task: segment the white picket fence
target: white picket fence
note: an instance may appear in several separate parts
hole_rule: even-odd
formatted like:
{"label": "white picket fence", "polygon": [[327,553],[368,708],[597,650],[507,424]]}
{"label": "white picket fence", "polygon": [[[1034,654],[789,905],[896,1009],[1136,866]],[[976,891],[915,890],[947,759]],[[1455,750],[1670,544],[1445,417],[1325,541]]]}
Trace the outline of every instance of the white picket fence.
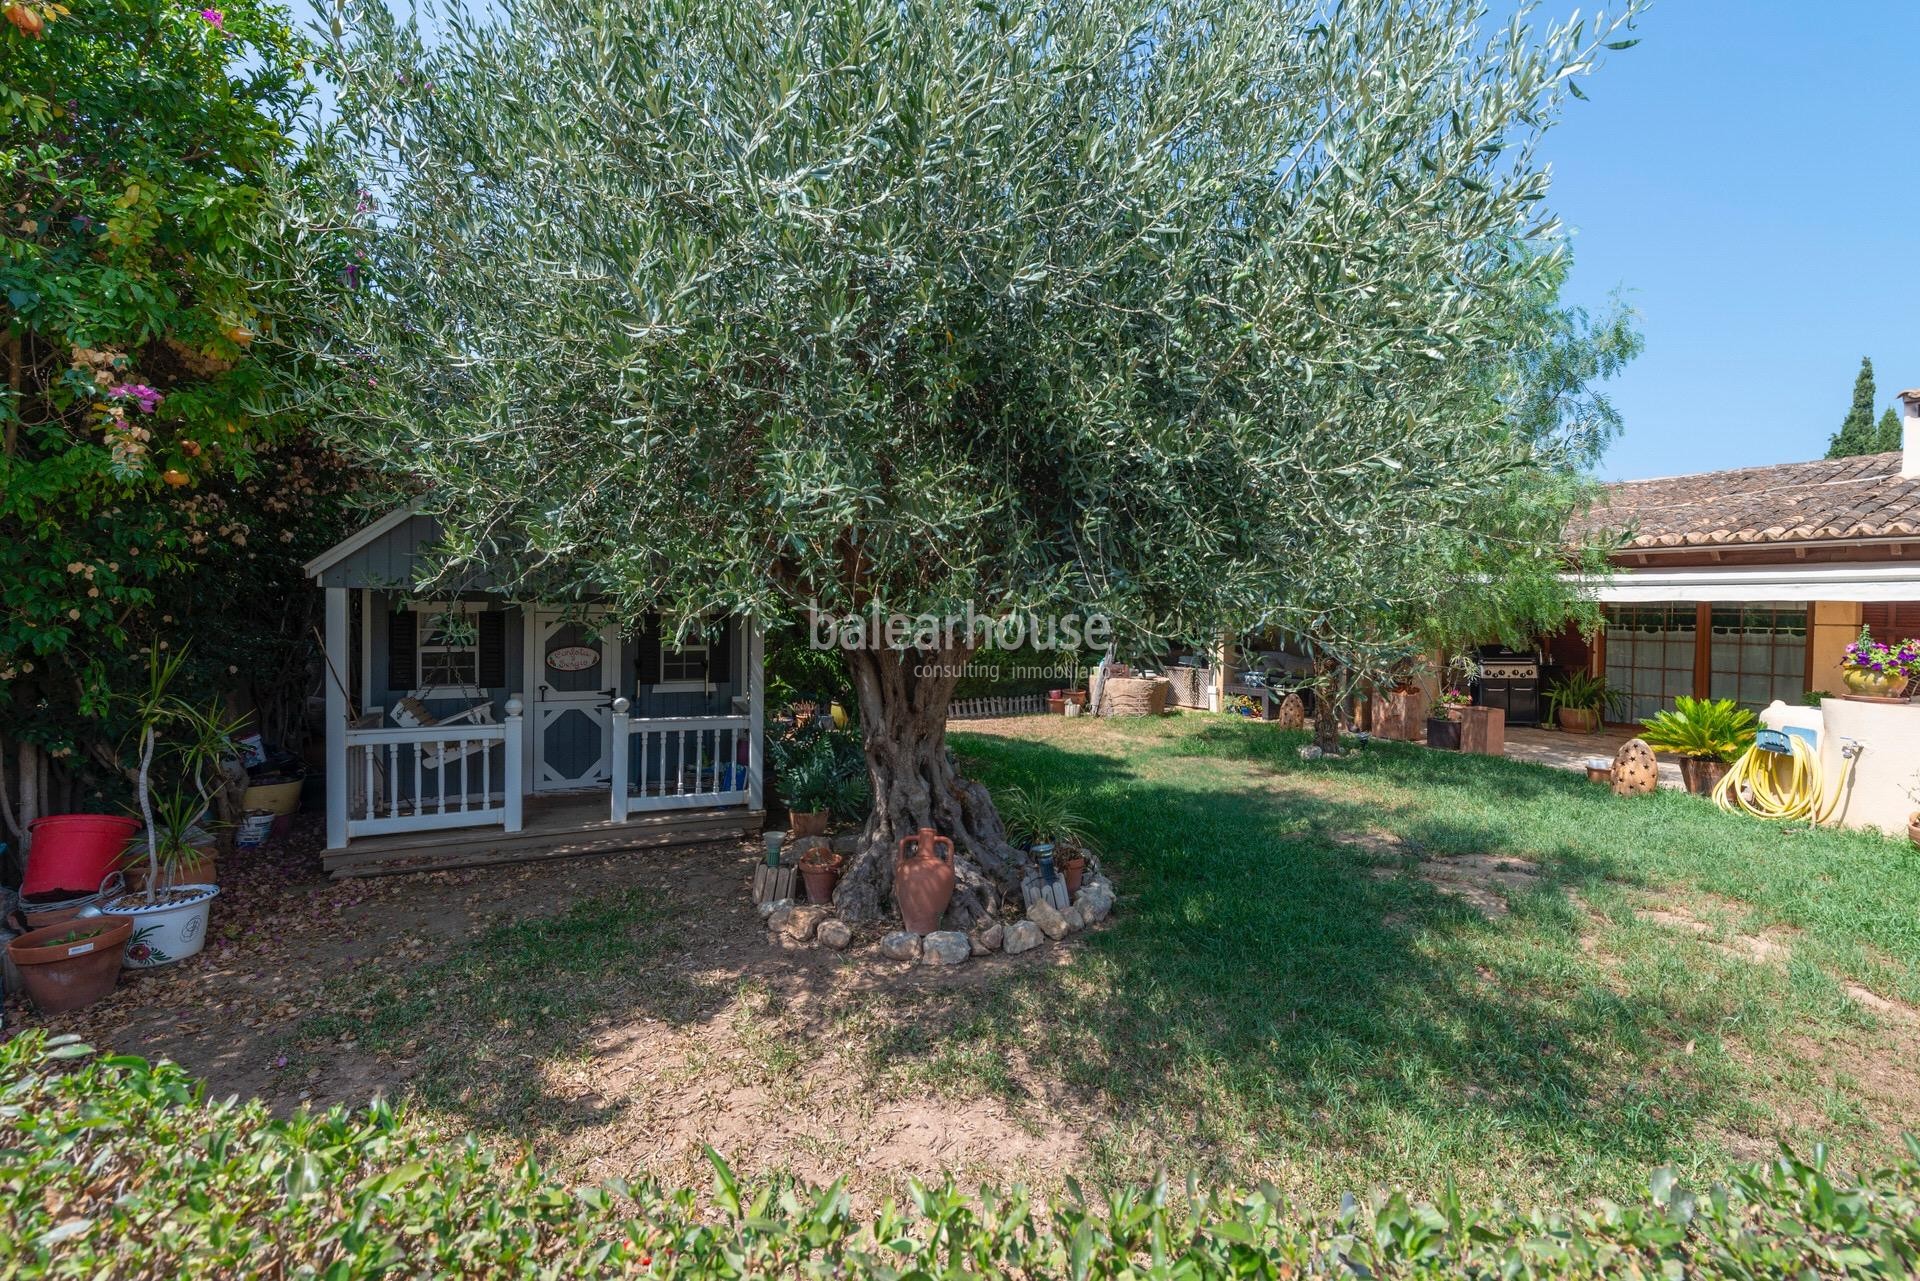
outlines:
{"label": "white picket fence", "polygon": [[[479,826],[501,826],[510,833],[522,830],[522,710],[518,697],[508,701],[506,722],[406,727],[365,727],[345,730],[347,773],[335,784],[346,797],[346,837]],[[495,751],[500,752],[501,767],[494,769]]]}
{"label": "white picket fence", "polygon": [[1046,695],[1035,693],[1019,696],[989,697],[952,701],[948,713],[948,720],[979,719],[1039,714],[1047,711]]}
{"label": "white picket fence", "polygon": [[611,819],[623,823],[631,814],[642,811],[760,804],[761,749],[750,715],[706,715],[676,718],[632,718],[628,699],[616,699],[611,718]]}

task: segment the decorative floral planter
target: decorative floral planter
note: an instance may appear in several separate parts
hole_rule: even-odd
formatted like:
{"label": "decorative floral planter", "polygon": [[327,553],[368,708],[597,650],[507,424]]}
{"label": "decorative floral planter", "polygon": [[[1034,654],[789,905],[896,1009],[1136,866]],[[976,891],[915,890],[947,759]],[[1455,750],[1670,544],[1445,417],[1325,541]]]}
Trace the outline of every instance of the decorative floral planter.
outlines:
{"label": "decorative floral planter", "polygon": [[1848,667],[1843,670],[1843,681],[1854,694],[1878,698],[1896,698],[1907,684],[1907,676],[1897,672],[1877,672],[1862,668]]}
{"label": "decorative floral planter", "polygon": [[151,968],[176,962],[198,953],[204,945],[211,901],[220,893],[218,886],[207,884],[185,884],[163,893],[162,898],[168,900],[148,905],[141,894],[122,894],[98,909],[105,915],[129,920],[134,928],[126,947],[126,965],[131,968]]}

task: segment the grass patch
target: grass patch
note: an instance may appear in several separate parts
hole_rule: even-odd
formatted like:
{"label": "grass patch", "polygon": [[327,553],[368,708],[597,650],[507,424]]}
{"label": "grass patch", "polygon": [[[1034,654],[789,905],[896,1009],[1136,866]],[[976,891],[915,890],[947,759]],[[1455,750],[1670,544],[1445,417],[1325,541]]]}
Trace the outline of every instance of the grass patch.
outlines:
{"label": "grass patch", "polygon": [[[1702,1181],[1789,1141],[1827,1138],[1863,1166],[1897,1153],[1899,1130],[1920,1127],[1920,1096],[1898,1084],[1920,1043],[1913,1022],[1855,1000],[1862,987],[1896,1002],[1920,1002],[1920,862],[1904,844],[1866,834],[1773,828],[1675,793],[1624,801],[1568,772],[1383,743],[1345,761],[1301,762],[1302,737],[1223,717],[1132,722],[1042,720],[953,736],[969,770],[995,787],[1041,783],[1080,790],[1122,901],[1107,927],[1076,937],[1061,963],[1004,963],[968,982],[848,982],[810,970],[804,994],[699,978],[678,959],[708,944],[676,924],[699,907],[658,892],[600,897],[553,918],[505,925],[403,982],[367,991],[344,1020],[305,1029],[414,1061],[417,1098],[455,1123],[521,1135],[593,1124],[599,1111],[555,1103],[550,1080],[605,1032],[648,1018],[726,1028],[679,1059],[686,1089],[750,1082],[819,1108],[850,1092],[844,1142],[858,1148],[860,1117],[897,1102],[945,1108],[957,1121],[988,1102],[1028,1125],[1072,1127],[1096,1184],[1141,1180],[1162,1167],[1217,1183],[1265,1180],[1314,1206],[1377,1184],[1534,1200],[1630,1195],[1657,1164]],[[1465,865],[1499,870],[1463,897],[1455,874]]]}

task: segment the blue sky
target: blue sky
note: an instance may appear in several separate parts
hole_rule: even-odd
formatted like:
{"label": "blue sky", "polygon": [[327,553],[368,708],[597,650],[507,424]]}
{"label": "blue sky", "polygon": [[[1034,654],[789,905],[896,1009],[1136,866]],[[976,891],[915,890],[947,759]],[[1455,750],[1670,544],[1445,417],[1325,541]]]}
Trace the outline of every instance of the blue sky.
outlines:
{"label": "blue sky", "polygon": [[1573,300],[1598,308],[1617,286],[1641,315],[1647,350],[1611,387],[1626,424],[1600,469],[1607,478],[1645,477],[1820,457],[1846,411],[1861,355],[1873,358],[1882,407],[1920,380],[1920,6],[1916,0],[1659,0],[1640,24],[1641,45],[1612,55],[1543,146],[1555,170],[1552,205],[1574,232]]}

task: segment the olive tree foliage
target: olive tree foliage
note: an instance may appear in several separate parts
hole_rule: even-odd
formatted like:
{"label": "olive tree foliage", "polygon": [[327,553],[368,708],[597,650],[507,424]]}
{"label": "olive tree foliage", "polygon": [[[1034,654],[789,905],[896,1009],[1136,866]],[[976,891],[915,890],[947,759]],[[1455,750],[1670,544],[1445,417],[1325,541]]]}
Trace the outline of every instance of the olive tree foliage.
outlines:
{"label": "olive tree foliage", "polygon": [[[1194,638],[1374,590],[1376,563],[1401,557],[1388,530],[1469,520],[1528,470],[1560,477],[1554,442],[1458,417],[1459,386],[1516,366],[1513,349],[1564,263],[1536,141],[1634,11],[1543,26],[1528,7],[1502,24],[1474,0],[804,0],[775,6],[755,0],[507,0],[495,11],[403,22],[376,3],[339,9],[330,54],[339,114],[318,147],[331,198],[288,189],[278,249],[284,332],[326,373],[301,387],[306,411],[429,495],[446,528],[445,564],[483,562],[533,595],[589,593],[690,626],[723,610],[775,620],[825,613],[1102,613],[1125,631]],[[957,925],[991,912],[1024,870],[981,788],[957,776],[944,744],[944,710],[973,638],[941,635],[849,652],[876,797],[866,845],[838,891],[842,912],[860,918],[886,903],[894,837],[931,824],[958,842]]]}
{"label": "olive tree foliage", "polygon": [[[1604,575],[1619,535],[1578,519],[1598,489],[1587,473],[1620,426],[1619,414],[1599,386],[1639,353],[1642,342],[1632,313],[1616,302],[1599,319],[1557,302],[1564,261],[1515,307],[1509,344],[1478,364],[1458,362],[1424,380],[1422,409],[1360,397],[1349,404],[1325,384],[1307,394],[1336,402],[1328,416],[1349,426],[1375,422],[1371,438],[1391,472],[1404,467],[1405,449],[1393,436],[1424,414],[1474,446],[1470,457],[1432,460],[1433,469],[1473,469],[1472,484],[1436,486],[1423,476],[1354,471],[1328,508],[1337,515],[1317,533],[1303,529],[1288,550],[1288,562],[1309,567],[1275,598],[1262,603],[1258,630],[1279,629],[1302,643],[1318,664],[1321,705],[1338,708],[1366,687],[1387,687],[1428,671],[1436,657],[1497,640],[1522,648],[1571,621],[1590,630],[1602,621],[1590,586]],[[1317,741],[1325,751],[1340,751],[1341,716],[1316,717]]]}

